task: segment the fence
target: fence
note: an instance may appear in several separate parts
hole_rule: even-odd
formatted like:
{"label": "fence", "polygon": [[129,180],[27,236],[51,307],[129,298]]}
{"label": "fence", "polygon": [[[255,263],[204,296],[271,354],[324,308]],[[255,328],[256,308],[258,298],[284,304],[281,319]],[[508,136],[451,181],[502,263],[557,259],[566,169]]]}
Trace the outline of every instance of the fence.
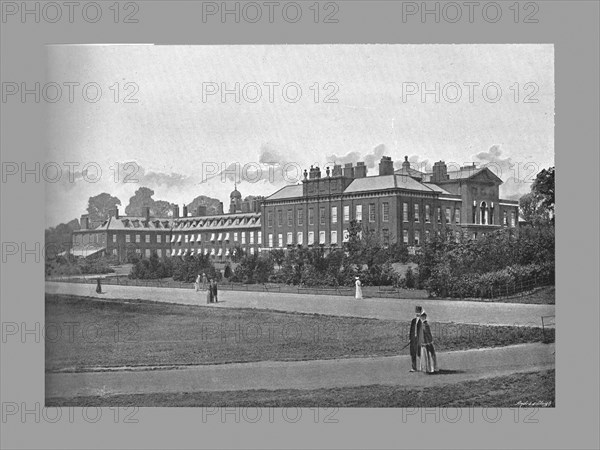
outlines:
{"label": "fence", "polygon": [[513,282],[509,282],[499,286],[482,286],[478,291],[477,297],[485,299],[496,299],[520,296],[524,296],[530,294],[532,290],[536,288],[555,284],[555,276],[534,276],[530,278],[518,280]]}
{"label": "fence", "polygon": [[543,341],[544,342],[549,342],[551,341],[550,336],[553,334],[548,330],[556,328],[555,327],[555,315],[549,315],[545,316],[541,316],[542,327]]}
{"label": "fence", "polygon": [[[269,283],[259,284],[248,284],[223,282],[218,285],[220,290],[253,292],[288,293],[321,295],[354,296],[355,287],[339,286],[335,287],[327,286],[299,286]],[[171,279],[153,280],[131,279],[124,275],[120,276],[111,275],[100,278],[103,285],[112,285],[191,289],[195,288],[193,283],[177,281]],[[417,290],[410,290],[388,286],[363,286],[363,293],[364,297],[394,298],[427,298],[427,291]],[[53,281],[73,283],[96,284],[97,277],[64,277],[56,276],[47,278],[48,281]]]}

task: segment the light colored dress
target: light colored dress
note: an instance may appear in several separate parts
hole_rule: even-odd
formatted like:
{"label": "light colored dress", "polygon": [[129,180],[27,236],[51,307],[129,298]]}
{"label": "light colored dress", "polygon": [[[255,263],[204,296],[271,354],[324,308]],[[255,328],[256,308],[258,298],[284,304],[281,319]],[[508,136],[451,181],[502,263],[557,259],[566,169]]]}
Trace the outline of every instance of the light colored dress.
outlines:
{"label": "light colored dress", "polygon": [[355,297],[357,299],[363,299],[361,284],[360,280],[356,280],[355,284],[356,288]]}

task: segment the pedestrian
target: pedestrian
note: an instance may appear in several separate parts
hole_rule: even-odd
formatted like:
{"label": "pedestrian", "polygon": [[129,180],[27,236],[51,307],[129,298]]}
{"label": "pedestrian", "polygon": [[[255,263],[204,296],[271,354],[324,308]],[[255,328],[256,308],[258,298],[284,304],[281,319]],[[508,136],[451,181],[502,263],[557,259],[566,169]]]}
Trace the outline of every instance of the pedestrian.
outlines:
{"label": "pedestrian", "polygon": [[206,289],[207,283],[207,277],[205,273],[203,273],[202,276],[202,288],[203,290]]}
{"label": "pedestrian", "polygon": [[362,289],[360,279],[357,275],[357,277],[355,277],[355,284],[356,288],[355,293],[355,299],[363,299]]}
{"label": "pedestrian", "polygon": [[97,278],[97,282],[96,293],[101,294],[102,294],[101,279],[99,278]]}
{"label": "pedestrian", "polygon": [[200,290],[200,286],[201,278],[200,274],[198,274],[195,280],[195,284],[194,282],[196,292],[198,292]]}
{"label": "pedestrian", "polygon": [[213,303],[213,293],[211,284],[211,280],[208,280],[207,297],[207,304]]}
{"label": "pedestrian", "polygon": [[427,319],[427,314],[423,312],[420,318],[422,325],[421,329],[422,333],[421,350],[421,363],[422,367],[421,370],[427,373],[433,373],[438,371],[436,355],[433,343],[433,340],[431,332]]}
{"label": "pedestrian", "polygon": [[420,370],[420,355],[421,347],[420,338],[422,325],[420,317],[424,313],[422,306],[415,306],[415,318],[412,319],[410,327],[409,336],[409,341],[411,360],[411,367],[410,372],[414,372]]}
{"label": "pedestrian", "polygon": [[213,300],[214,304],[218,302],[218,287],[216,279],[213,279],[211,283],[211,288]]}

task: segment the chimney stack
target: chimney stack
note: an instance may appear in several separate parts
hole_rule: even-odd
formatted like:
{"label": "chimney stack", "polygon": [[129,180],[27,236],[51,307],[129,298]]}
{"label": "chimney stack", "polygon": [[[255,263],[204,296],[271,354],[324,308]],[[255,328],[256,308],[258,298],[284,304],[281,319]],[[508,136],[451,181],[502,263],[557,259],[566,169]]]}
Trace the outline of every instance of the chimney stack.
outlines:
{"label": "chimney stack", "polygon": [[444,181],[448,179],[447,171],[447,167],[444,161],[439,161],[435,163],[434,162],[433,171],[433,172],[431,180],[433,183]]}
{"label": "chimney stack", "polygon": [[224,208],[223,206],[223,202],[219,202],[217,206],[217,215],[223,215]]}
{"label": "chimney stack", "polygon": [[357,162],[357,163],[354,169],[354,174],[355,178],[365,178],[367,175],[367,168],[364,162]]}
{"label": "chimney stack", "polygon": [[333,166],[332,177],[342,176],[342,166],[338,164],[336,164]]}
{"label": "chimney stack", "polygon": [[393,175],[394,173],[394,168],[392,159],[388,156],[383,156],[379,164],[379,174],[380,176],[385,175]]}
{"label": "chimney stack", "polygon": [[179,218],[179,208],[178,204],[174,204],[173,207],[173,218]]}
{"label": "chimney stack", "polygon": [[354,170],[352,166],[352,163],[346,163],[343,169],[343,176],[349,178],[354,178]]}
{"label": "chimney stack", "polygon": [[188,209],[186,205],[184,204],[182,212],[182,217],[186,218],[188,215]]}
{"label": "chimney stack", "polygon": [[143,214],[146,220],[148,221],[150,218],[150,207],[146,206],[147,207],[143,207]]}
{"label": "chimney stack", "polygon": [[402,167],[404,171],[408,171],[409,168],[410,170],[410,162],[408,160],[408,156],[405,156],[405,159],[403,163],[402,162]]}
{"label": "chimney stack", "polygon": [[80,228],[84,230],[90,229],[89,228],[89,217],[86,213],[85,215],[82,215],[80,221]]}

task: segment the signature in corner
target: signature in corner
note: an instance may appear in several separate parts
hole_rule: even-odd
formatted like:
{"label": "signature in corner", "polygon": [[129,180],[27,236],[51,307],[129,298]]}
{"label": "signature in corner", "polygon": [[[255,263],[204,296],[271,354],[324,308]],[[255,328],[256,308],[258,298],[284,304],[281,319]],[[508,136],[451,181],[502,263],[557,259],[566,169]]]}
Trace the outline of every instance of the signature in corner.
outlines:
{"label": "signature in corner", "polygon": [[518,401],[516,406],[521,407],[529,408],[534,407],[549,407],[553,404],[552,403],[551,401]]}

